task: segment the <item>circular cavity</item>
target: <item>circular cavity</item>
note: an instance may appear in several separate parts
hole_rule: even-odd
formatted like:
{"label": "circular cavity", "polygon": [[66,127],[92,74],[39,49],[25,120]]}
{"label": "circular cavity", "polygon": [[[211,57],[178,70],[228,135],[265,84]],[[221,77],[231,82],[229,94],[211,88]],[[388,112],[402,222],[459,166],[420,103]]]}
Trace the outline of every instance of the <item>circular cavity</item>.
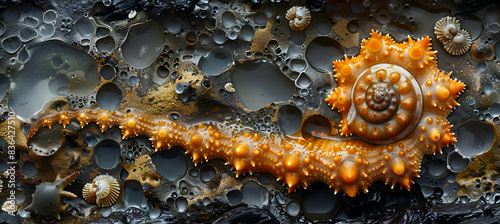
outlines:
{"label": "circular cavity", "polygon": [[20,49],[21,45],[21,40],[16,36],[6,37],[2,42],[2,46],[7,53],[12,54],[16,52]]}
{"label": "circular cavity", "polygon": [[290,67],[295,71],[300,72],[305,70],[307,66],[307,63],[302,59],[296,58],[294,58],[290,60]]}
{"label": "circular cavity", "polygon": [[164,66],[160,66],[156,69],[158,70],[156,71],[158,76],[161,78],[166,78],[169,74],[169,72],[168,68],[167,68]]}
{"label": "circular cavity", "polygon": [[116,167],[120,162],[121,161],[120,156],[120,144],[115,141],[111,139],[107,139],[100,141],[94,148],[94,156],[96,160],[97,165],[102,168],[105,169],[112,169]]}
{"label": "circular cavity", "polygon": [[53,10],[47,10],[43,15],[43,21],[46,23],[51,23],[55,21],[57,17],[57,15],[55,11]]}
{"label": "circular cavity", "polygon": [[133,75],[128,78],[128,83],[132,86],[134,86],[138,84],[139,82],[139,80],[137,76]]}
{"label": "circular cavity", "polygon": [[206,56],[201,57],[199,61],[198,60],[198,65],[201,71],[205,74],[211,76],[215,76],[221,74],[221,73],[229,68],[233,62],[233,58],[230,52],[227,51],[222,48],[215,48],[210,51],[208,55]]}
{"label": "circular cavity", "polygon": [[494,131],[492,127],[488,124],[477,120],[468,120],[454,127],[455,129],[455,134],[457,141],[454,146],[460,154],[468,158],[472,158],[485,152],[491,147],[494,141],[495,137]]}
{"label": "circular cavity", "polygon": [[253,17],[254,23],[258,25],[263,26],[267,24],[267,17],[263,12],[259,11],[255,13]]}
{"label": "circular cavity", "polygon": [[89,131],[90,132],[84,132],[81,136],[82,141],[84,146],[87,147],[92,147],[96,145],[99,141],[99,136]]}
{"label": "circular cavity", "polygon": [[195,177],[195,178],[199,177],[199,173],[200,173],[199,169],[195,168],[190,168],[188,172],[191,177]]}
{"label": "circular cavity", "polygon": [[172,33],[173,34],[177,34],[181,31],[182,27],[180,23],[176,20],[168,20],[168,23],[167,21],[166,25],[168,32]]}
{"label": "circular cavity", "polygon": [[112,83],[107,83],[100,87],[100,88],[97,93],[96,97],[97,103],[100,108],[105,110],[116,111],[119,107],[122,101],[122,91],[118,88],[116,84]]}
{"label": "circular cavity", "polygon": [[122,54],[126,62],[132,66],[136,68],[143,68],[147,67],[152,64],[163,50],[166,40],[159,25],[152,21],[140,24],[131,27],[124,42],[121,47],[122,49]]}
{"label": "circular cavity", "polygon": [[156,168],[156,171],[165,178],[171,181],[176,181],[184,177],[187,172],[188,168],[188,162],[183,149],[180,147],[173,147],[169,149],[164,149],[160,151],[154,153],[151,157],[152,161]]}
{"label": "circular cavity", "polygon": [[188,31],[190,32],[186,33],[185,38],[186,43],[188,43],[190,45],[194,44],[198,41],[198,37],[196,33],[192,31]]}
{"label": "circular cavity", "polygon": [[323,220],[332,218],[335,214],[342,201],[342,197],[338,196],[334,194],[334,189],[330,188],[324,183],[314,183],[308,187],[300,197],[300,204],[305,215],[307,217],[311,219],[318,219]]}
{"label": "circular cavity", "polygon": [[230,28],[234,26],[236,22],[236,19],[233,13],[229,11],[227,11],[222,14],[222,23],[225,27]]}
{"label": "circular cavity", "polygon": [[106,27],[99,26],[98,28],[97,26],[96,34],[97,38],[101,38],[106,36],[110,34],[111,30]]}
{"label": "circular cavity", "polygon": [[101,68],[100,73],[101,77],[105,80],[111,80],[113,79],[115,75],[115,71],[113,67],[109,65],[106,65]]}
{"label": "circular cavity", "polygon": [[21,41],[25,42],[29,41],[33,39],[38,35],[37,31],[33,28],[24,26],[25,27],[20,28],[18,32],[18,35]]}
{"label": "circular cavity", "polygon": [[294,200],[286,204],[286,208],[285,209],[287,213],[291,216],[297,216],[300,212],[300,206],[298,202]]}
{"label": "circular cavity", "polygon": [[352,33],[356,33],[357,32],[359,28],[359,23],[358,25],[357,19],[352,19],[348,22],[347,26],[347,30]]}
{"label": "circular cavity", "polygon": [[95,44],[97,48],[100,52],[108,53],[112,53],[114,51],[115,47],[115,42],[113,38],[108,36],[109,37],[100,38],[102,39],[97,40]]}
{"label": "circular cavity", "polygon": [[210,18],[204,21],[206,22],[204,23],[205,27],[209,30],[214,30],[217,26],[217,20],[216,22],[215,18]]}
{"label": "circular cavity", "polygon": [[299,88],[300,88],[304,89],[309,87],[312,83],[312,81],[310,77],[305,73],[300,73],[300,74],[295,81],[295,85]]}
{"label": "circular cavity", "polygon": [[212,181],[216,177],[217,173],[216,169],[211,165],[204,165],[200,170],[200,180],[203,182],[207,183]]}
{"label": "circular cavity", "polygon": [[332,126],[329,119],[322,115],[314,115],[312,116],[307,118],[304,122],[302,126],[301,133],[303,137],[307,139],[313,137],[319,137],[328,135],[331,131]]}
{"label": "circular cavity", "polygon": [[[351,95],[354,107],[351,107],[348,113],[347,122],[349,129],[359,136],[367,141],[382,144],[398,141],[410,134],[417,125],[420,119],[423,108],[423,102],[421,90],[419,85],[415,78],[406,70],[400,66],[389,64],[377,64],[365,70],[358,76],[353,88]],[[346,65],[348,69],[342,68],[342,74],[350,74],[351,70],[350,66]]]}
{"label": "circular cavity", "polygon": [[37,169],[34,163],[30,161],[25,161],[22,166],[22,174],[25,176],[29,178],[33,178],[34,177],[37,175]]}
{"label": "circular cavity", "polygon": [[296,107],[292,105],[284,105],[279,108],[277,117],[278,119],[278,124],[280,129],[283,134],[288,135],[295,133],[300,127],[302,123],[302,113],[299,108]]}
{"label": "circular cavity", "polygon": [[330,21],[330,20],[325,17],[321,17],[317,19],[315,24],[316,30],[320,35],[324,35],[328,34],[331,30],[332,29],[332,25]]}
{"label": "circular cavity", "polygon": [[440,179],[446,176],[448,173],[447,165],[445,161],[441,160],[434,160],[427,165],[428,169],[428,175],[436,179]]}
{"label": "circular cavity", "polygon": [[175,206],[178,212],[182,213],[186,212],[188,206],[188,202],[186,198],[184,197],[180,197],[175,200]]}
{"label": "circular cavity", "polygon": [[226,35],[224,31],[220,30],[215,30],[212,37],[215,43],[218,44],[224,44],[226,41]]}
{"label": "circular cavity", "polygon": [[94,20],[90,17],[83,17],[77,21],[74,26],[79,34],[84,38],[89,38],[93,37],[96,29],[96,26]]}
{"label": "circular cavity", "polygon": [[41,36],[46,37],[50,37],[55,33],[55,29],[54,25],[45,23],[43,23],[38,26],[38,32]]}
{"label": "circular cavity", "polygon": [[226,197],[228,201],[228,202],[231,206],[235,206],[240,204],[242,202],[243,198],[243,194],[238,190],[232,190],[226,193]]}
{"label": "circular cavity", "polygon": [[244,200],[248,205],[261,206],[267,205],[269,196],[267,190],[262,186],[254,180],[250,180],[245,182],[241,188],[241,192]]}
{"label": "circular cavity", "polygon": [[30,17],[25,17],[23,21],[23,22],[25,25],[34,27],[38,25],[38,20],[34,18]]}
{"label": "circular cavity", "polygon": [[257,110],[270,103],[275,102],[288,100],[293,95],[295,87],[292,81],[287,76],[283,74],[278,66],[266,60],[252,60],[237,64],[232,71],[232,83],[235,89],[235,92],[238,98],[244,107],[250,110]]}
{"label": "circular cavity", "polygon": [[450,152],[452,153],[448,154],[447,162],[449,169],[453,172],[457,173],[466,169],[469,163],[470,163],[469,159],[463,158],[459,153],[455,152]]}
{"label": "circular cavity", "polygon": [[253,27],[247,24],[247,25],[242,26],[239,37],[245,41],[252,41],[255,33],[255,31]]}
{"label": "circular cavity", "polygon": [[123,196],[123,200],[125,207],[133,207],[141,209],[145,209],[147,206],[148,199],[144,196],[144,191],[142,187],[141,183],[136,180],[127,180],[123,185],[123,192],[124,190]]}
{"label": "circular cavity", "polygon": [[332,62],[336,60],[340,59],[344,57],[344,51],[341,45],[336,41],[328,37],[318,37],[311,41],[307,48],[306,53],[306,58],[309,63],[314,69],[324,73],[328,73],[332,71]]}
{"label": "circular cavity", "polygon": [[228,35],[227,35],[230,40],[234,40],[237,39],[238,35],[237,32],[233,31],[228,32]]}

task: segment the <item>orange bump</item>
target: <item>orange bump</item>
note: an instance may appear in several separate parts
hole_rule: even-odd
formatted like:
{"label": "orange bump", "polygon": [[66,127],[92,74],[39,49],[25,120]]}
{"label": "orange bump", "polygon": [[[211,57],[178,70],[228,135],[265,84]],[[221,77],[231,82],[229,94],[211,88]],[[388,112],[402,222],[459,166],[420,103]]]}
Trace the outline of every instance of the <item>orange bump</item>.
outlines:
{"label": "orange bump", "polygon": [[415,105],[415,101],[414,98],[410,97],[406,97],[402,100],[401,105],[405,110],[411,110],[413,109]]}
{"label": "orange bump", "polygon": [[347,100],[348,99],[344,96],[342,95],[337,98],[337,102],[340,104],[345,104]]}
{"label": "orange bump", "polygon": [[300,167],[300,157],[294,154],[290,154],[286,156],[284,162],[284,166],[286,170],[292,172],[297,171]]}
{"label": "orange bump", "polygon": [[436,142],[440,140],[440,137],[441,139],[440,133],[438,129],[435,128],[431,130],[429,134],[429,138],[433,141]]}
{"label": "orange bump", "polygon": [[109,117],[107,113],[103,113],[101,116],[101,121],[105,121],[108,120]]}
{"label": "orange bump", "polygon": [[401,82],[398,87],[398,92],[401,94],[405,94],[411,91],[411,86],[408,82],[404,81],[405,82]]}
{"label": "orange bump", "polygon": [[234,149],[234,155],[237,157],[243,158],[247,156],[248,156],[249,152],[250,151],[249,146],[246,142],[241,141],[237,143]]}
{"label": "orange bump", "polygon": [[397,175],[401,175],[404,174],[406,165],[404,160],[400,159],[395,159],[391,166],[392,171]]}
{"label": "orange bump", "polygon": [[128,120],[127,125],[130,129],[131,128],[135,127],[136,123],[137,122],[133,119],[129,119],[131,120]]}
{"label": "orange bump", "polygon": [[377,52],[381,50],[382,46],[382,42],[380,40],[374,38],[370,39],[370,40],[368,44],[368,50],[372,52]]}
{"label": "orange bump", "polygon": [[385,69],[381,69],[376,72],[376,77],[380,80],[384,80],[387,74],[387,71]]}
{"label": "orange bump", "polygon": [[203,140],[202,136],[198,133],[197,133],[191,137],[191,142],[194,147],[200,147],[202,144]]}
{"label": "orange bump", "polygon": [[423,53],[422,49],[421,49],[417,46],[412,47],[409,51],[409,54],[410,58],[414,60],[418,60],[422,58],[423,57]]}
{"label": "orange bump", "polygon": [[399,81],[401,76],[400,74],[396,72],[392,72],[389,77],[389,81],[393,84],[398,82]]}
{"label": "orange bump", "polygon": [[352,71],[351,66],[349,65],[344,65],[342,68],[341,73],[342,75],[347,76],[351,75]]}
{"label": "orange bump", "polygon": [[450,95],[450,93],[449,89],[443,86],[439,85],[437,88],[437,92],[436,95],[439,100],[443,101],[447,99]]}
{"label": "orange bump", "polygon": [[161,128],[158,132],[158,136],[161,138],[165,138],[167,135],[167,130],[165,128]]}
{"label": "orange bump", "polygon": [[348,184],[352,184],[359,179],[359,167],[354,163],[350,161],[343,162],[339,169],[340,177],[340,178],[344,183]]}

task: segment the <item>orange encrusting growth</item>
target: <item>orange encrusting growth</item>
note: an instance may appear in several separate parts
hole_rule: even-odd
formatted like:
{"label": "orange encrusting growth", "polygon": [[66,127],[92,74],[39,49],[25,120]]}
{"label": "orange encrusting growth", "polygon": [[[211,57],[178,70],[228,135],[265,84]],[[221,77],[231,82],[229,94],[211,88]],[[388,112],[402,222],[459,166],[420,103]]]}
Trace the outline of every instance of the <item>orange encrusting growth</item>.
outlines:
{"label": "orange encrusting growth", "polygon": [[[399,184],[409,189],[413,178],[417,177],[423,155],[440,151],[443,145],[447,145],[456,141],[450,130],[451,126],[445,117],[456,104],[455,99],[465,86],[437,70],[434,54],[430,49],[429,37],[415,42],[411,40],[405,44],[397,44],[389,37],[373,32],[371,38],[364,40],[360,55],[353,58],[335,62],[334,66],[339,87],[326,99],[334,108],[340,110],[345,118],[341,121],[342,135],[350,134],[352,130],[346,118],[352,104],[356,102],[351,99],[351,92],[359,74],[373,65],[381,63],[395,63],[411,72],[422,87],[423,111],[418,124],[406,137],[398,141],[385,144],[373,145],[360,139],[348,139],[341,141],[318,138],[293,138],[280,134],[261,133],[252,131],[241,133],[230,133],[226,130],[220,130],[214,125],[208,123],[188,126],[165,119],[161,119],[159,115],[146,113],[136,114],[99,110],[66,111],[44,117],[34,124],[27,137],[32,138],[40,128],[58,123],[66,126],[71,121],[78,121],[82,127],[90,123],[97,123],[102,131],[117,125],[121,130],[124,139],[140,135],[149,136],[155,150],[167,149],[174,145],[184,147],[196,164],[214,158],[221,158],[235,168],[237,176],[245,173],[262,172],[269,172],[288,186],[289,193],[299,186],[305,186],[317,181],[322,181],[337,191],[341,191],[350,196],[355,196],[360,189],[366,191],[374,181],[383,180],[394,185]],[[422,51],[422,57],[418,59],[416,54],[410,58],[408,50],[417,45]],[[399,83],[403,77],[395,74],[387,73],[384,78]],[[404,102],[405,107],[411,107],[417,103],[407,98]],[[382,131],[393,133],[396,128],[388,124]],[[368,77],[367,81],[383,78],[384,74],[379,74],[378,77]],[[442,88],[448,89],[449,95],[445,98],[446,92]],[[367,126],[366,134],[373,131]],[[430,80],[429,86],[422,85]],[[373,99],[378,102],[378,94]],[[425,95],[430,91],[430,96]]]}

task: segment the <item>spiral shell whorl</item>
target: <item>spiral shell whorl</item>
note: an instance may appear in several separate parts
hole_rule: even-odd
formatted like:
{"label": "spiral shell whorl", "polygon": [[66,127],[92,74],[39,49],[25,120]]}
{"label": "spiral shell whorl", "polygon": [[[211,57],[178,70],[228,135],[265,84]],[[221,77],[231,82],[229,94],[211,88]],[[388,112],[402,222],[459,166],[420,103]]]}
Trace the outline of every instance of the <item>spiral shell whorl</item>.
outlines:
{"label": "spiral shell whorl", "polygon": [[396,141],[405,137],[414,129],[420,118],[422,111],[422,94],[418,84],[411,74],[401,67],[394,65],[384,63],[373,66],[366,70],[359,76],[354,86],[354,90],[351,97],[354,99],[353,105],[349,111],[347,119],[349,128],[360,137],[370,142],[379,143],[386,143]]}
{"label": "spiral shell whorl", "polygon": [[120,193],[120,187],[116,179],[110,176],[106,175],[98,175],[91,183],[87,183],[84,187],[82,191],[82,196],[83,194],[84,199],[90,203],[96,203],[100,207],[108,207],[114,204],[118,198]]}
{"label": "spiral shell whorl", "polygon": [[292,30],[299,31],[303,30],[309,25],[311,18],[310,10],[305,7],[298,6],[294,6],[287,11],[286,16],[287,20],[289,20],[289,25]]}

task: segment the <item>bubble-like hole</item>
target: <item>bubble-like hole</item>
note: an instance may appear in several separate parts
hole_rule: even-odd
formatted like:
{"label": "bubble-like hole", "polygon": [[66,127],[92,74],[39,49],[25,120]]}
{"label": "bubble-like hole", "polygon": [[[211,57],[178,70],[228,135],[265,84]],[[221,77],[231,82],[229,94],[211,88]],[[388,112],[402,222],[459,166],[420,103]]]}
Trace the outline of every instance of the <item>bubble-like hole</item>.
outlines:
{"label": "bubble-like hole", "polygon": [[106,83],[98,90],[96,98],[98,105],[101,109],[113,111],[116,111],[119,107],[122,101],[122,91],[113,83]]}
{"label": "bubble-like hole", "polygon": [[232,72],[232,83],[235,89],[235,92],[238,98],[245,107],[250,110],[254,110],[259,109],[270,103],[287,100],[292,96],[295,88],[293,82],[284,75],[278,66],[266,60],[254,60],[248,61],[236,65]]}
{"label": "bubble-like hole", "polygon": [[208,55],[200,58],[198,65],[201,71],[207,75],[211,76],[215,76],[218,75],[229,67],[233,62],[232,54],[222,48],[215,48],[210,51]]}
{"label": "bubble-like hole", "polygon": [[454,145],[460,154],[466,157],[472,158],[485,152],[491,147],[495,138],[494,130],[489,124],[476,120],[468,120],[454,127],[456,137],[457,141]]}
{"label": "bubble-like hole", "polygon": [[113,38],[108,36],[109,37],[100,38],[102,39],[97,40],[95,44],[98,50],[105,53],[111,53],[114,51],[115,47],[115,42]]}
{"label": "bubble-like hole", "polygon": [[241,203],[243,199],[243,194],[238,190],[232,190],[226,193],[226,197],[228,201],[228,202],[231,206],[235,206]]}
{"label": "bubble-like hole", "polygon": [[16,52],[20,49],[21,45],[21,40],[16,36],[10,36],[12,37],[5,38],[2,42],[2,46],[7,53],[12,54]]}
{"label": "bubble-like hole", "polygon": [[233,13],[229,11],[227,11],[222,14],[222,23],[225,27],[230,28],[234,26],[236,22],[236,19]]}
{"label": "bubble-like hole", "polygon": [[115,71],[113,67],[109,65],[106,65],[101,68],[100,73],[101,77],[105,80],[109,80],[113,79],[115,75]]}
{"label": "bubble-like hole", "polygon": [[244,200],[247,204],[257,206],[263,206],[267,204],[269,199],[269,194],[265,188],[255,181],[251,180],[245,182],[241,188],[241,192]]}
{"label": "bubble-like hole", "polygon": [[94,156],[96,160],[97,165],[102,168],[105,169],[112,169],[116,167],[121,161],[120,156],[120,144],[115,141],[111,139],[105,139],[98,143],[94,148]]}
{"label": "bubble-like hole", "polygon": [[152,161],[156,168],[157,172],[165,178],[171,181],[176,181],[184,177],[187,172],[188,166],[187,159],[183,151],[185,151],[180,147],[173,147],[169,149],[164,149],[160,151],[154,153],[151,157]]}
{"label": "bubble-like hole", "polygon": [[281,132],[285,134],[285,135],[289,135],[295,133],[300,127],[302,123],[302,112],[297,107],[290,105],[284,105],[279,108],[277,118],[278,116],[278,122]]}
{"label": "bubble-like hole", "polygon": [[308,218],[313,219],[318,219],[322,220],[329,219],[333,217],[337,211],[342,201],[342,199],[339,195],[335,195],[334,189],[330,188],[324,183],[316,183],[309,186],[303,193],[300,198],[300,204],[304,213]]}
{"label": "bubble-like hole", "polygon": [[446,176],[448,173],[447,165],[445,161],[441,160],[435,160],[428,164],[428,175],[436,179],[440,179]]}
{"label": "bubble-like hole", "polygon": [[161,29],[157,23],[150,21],[145,23],[139,24],[131,27],[123,44],[121,47],[122,49],[122,54],[126,62],[132,66],[136,68],[144,68],[148,66],[154,62],[154,61],[163,50],[166,40],[162,33]]}
{"label": "bubble-like hole", "polygon": [[55,11],[53,10],[47,10],[43,15],[43,21],[46,23],[51,23],[55,21],[57,17],[57,15]]}
{"label": "bubble-like hole", "polygon": [[447,162],[450,169],[452,171],[456,173],[466,169],[470,161],[468,159],[464,158],[459,154],[455,152],[451,152],[453,153],[448,154]]}
{"label": "bubble-like hole", "polygon": [[332,129],[330,122],[327,118],[322,115],[313,115],[305,120],[302,126],[301,133],[304,138],[319,137],[327,135],[331,132],[331,127]]}
{"label": "bubble-like hole", "polygon": [[32,178],[36,176],[38,171],[37,171],[36,167],[34,163],[30,161],[25,161],[22,166],[22,170],[21,170],[23,175],[29,178]]}
{"label": "bubble-like hole", "polygon": [[200,180],[203,182],[207,183],[213,181],[216,176],[217,172],[215,168],[211,165],[204,165],[200,170]]}
{"label": "bubble-like hole", "polygon": [[332,62],[342,58],[344,54],[344,51],[341,45],[336,41],[328,37],[318,37],[311,41],[307,48],[306,53],[306,58],[310,65],[315,69],[321,72],[327,73],[332,71]]}

